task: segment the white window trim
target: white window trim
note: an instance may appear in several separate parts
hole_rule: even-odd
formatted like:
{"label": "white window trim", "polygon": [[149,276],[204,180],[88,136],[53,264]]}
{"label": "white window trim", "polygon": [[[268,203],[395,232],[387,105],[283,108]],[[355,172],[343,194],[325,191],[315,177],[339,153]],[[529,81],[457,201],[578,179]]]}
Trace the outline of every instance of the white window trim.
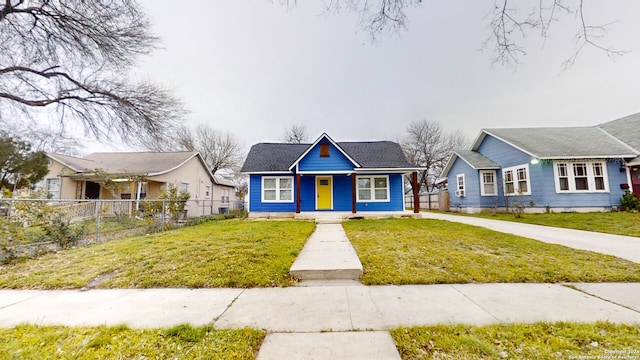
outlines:
{"label": "white window trim", "polygon": [[[527,195],[531,195],[531,180],[529,168],[528,164],[519,165],[510,167],[502,169],[502,174],[504,194],[506,196]],[[519,184],[520,181],[518,177],[518,169],[525,169],[527,189],[527,191],[520,193]],[[514,193],[506,193],[506,180],[505,173],[512,170],[513,175]]]}
{"label": "white window trim", "polygon": [[[372,175],[368,176],[356,176],[356,201],[360,203],[379,202],[390,202],[390,183],[388,175]],[[361,178],[366,178],[370,179],[371,186],[370,190],[371,194],[371,199],[367,200],[367,199],[360,200],[360,196],[359,179],[363,179]],[[385,178],[387,186],[386,187],[386,199],[375,199],[375,178]]]}
{"label": "white window trim", "polygon": [[[294,201],[295,194],[294,190],[295,186],[294,177],[292,176],[263,176],[261,179],[261,201],[264,203],[293,203]],[[291,200],[280,200],[280,179],[290,179],[292,184],[291,189]],[[276,190],[276,200],[269,200],[265,199],[265,190],[264,183],[266,179],[275,179],[276,185],[275,192]]]}
{"label": "white window trim", "polygon": [[[497,186],[497,175],[495,170],[481,170],[480,173],[481,196],[494,196],[498,195]],[[485,190],[484,173],[489,173],[493,175],[493,192],[491,193],[486,193]]]}
{"label": "white window trim", "polygon": [[209,185],[205,185],[205,194],[204,192],[205,199],[210,199],[211,197],[211,186]]}
{"label": "white window trim", "polygon": [[[555,188],[556,193],[607,193],[610,191],[606,160],[582,160],[562,161],[558,160],[553,162],[553,165]],[[585,190],[577,190],[575,187],[575,176],[573,170],[573,164],[577,163],[586,163],[587,167],[587,181],[589,189]],[[595,175],[593,170],[593,166],[596,162],[602,164],[602,176],[604,179],[604,190],[599,190],[595,189]],[[558,171],[558,164],[566,164],[569,190],[560,190],[560,179]]]}
{"label": "white window trim", "polygon": [[465,177],[464,173],[460,174],[456,174],[456,187],[455,196],[458,197],[465,197],[466,195],[466,186]]}
{"label": "white window trim", "polygon": [[[62,183],[61,178],[57,177],[53,178],[47,178],[45,181],[45,185],[48,195],[53,199],[60,199],[61,193],[61,185]],[[52,192],[49,188],[49,184],[55,181],[57,184],[57,190]]]}

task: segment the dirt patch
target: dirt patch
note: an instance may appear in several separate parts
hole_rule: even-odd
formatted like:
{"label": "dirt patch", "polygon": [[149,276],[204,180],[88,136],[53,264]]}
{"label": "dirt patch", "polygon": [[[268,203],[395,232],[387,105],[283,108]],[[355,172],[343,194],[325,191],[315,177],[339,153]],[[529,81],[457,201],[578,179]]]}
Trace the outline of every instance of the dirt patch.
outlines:
{"label": "dirt patch", "polygon": [[105,273],[104,273],[100,275],[88,282],[82,290],[90,290],[94,289],[103,282],[108,280],[112,278],[117,275],[118,271],[117,270],[109,272]]}

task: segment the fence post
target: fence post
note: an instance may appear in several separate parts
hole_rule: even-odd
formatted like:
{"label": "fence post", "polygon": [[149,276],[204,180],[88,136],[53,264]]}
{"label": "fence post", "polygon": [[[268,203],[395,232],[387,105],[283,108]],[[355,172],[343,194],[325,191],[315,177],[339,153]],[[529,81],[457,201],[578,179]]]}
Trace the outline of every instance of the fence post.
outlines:
{"label": "fence post", "polygon": [[100,241],[100,227],[101,221],[102,205],[102,201],[98,201],[97,211],[96,224],[96,243],[99,243]]}
{"label": "fence post", "polygon": [[162,224],[163,230],[165,229],[166,225],[166,200],[163,199],[162,202]]}

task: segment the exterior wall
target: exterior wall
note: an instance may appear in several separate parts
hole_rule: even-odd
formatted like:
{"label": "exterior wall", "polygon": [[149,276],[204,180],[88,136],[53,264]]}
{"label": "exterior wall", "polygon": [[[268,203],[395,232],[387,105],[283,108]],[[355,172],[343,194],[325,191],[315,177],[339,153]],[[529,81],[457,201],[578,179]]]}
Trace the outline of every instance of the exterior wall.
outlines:
{"label": "exterior wall", "polygon": [[[451,208],[460,208],[481,207],[481,200],[486,203],[491,199],[492,201],[496,197],[486,197],[489,199],[481,199],[480,192],[480,187],[479,172],[467,164],[464,160],[457,158],[451,168],[448,174],[448,189]],[[465,197],[460,197],[456,196],[457,184],[457,176],[460,174],[464,174],[465,184]]]}
{"label": "exterior wall", "polygon": [[[349,159],[348,159],[334,146],[327,140],[325,139],[314,146],[298,164],[299,171],[321,171],[352,170],[354,166]],[[329,144],[329,157],[320,157],[320,144]]]}
{"label": "exterior wall", "polygon": [[[529,182],[531,195],[517,196],[512,195],[505,199],[504,192],[504,181],[501,169],[496,170],[496,179],[498,186],[498,196],[480,196],[480,172],[472,168],[461,159],[456,159],[448,174],[448,178],[451,207],[463,209],[469,212],[476,212],[483,208],[489,208],[493,207],[504,208],[512,201],[520,201],[528,208],[530,203],[534,204],[531,210],[548,208],[555,211],[574,211],[582,209],[608,209],[618,206],[624,191],[620,189],[620,184],[627,183],[626,173],[620,171],[621,159],[606,159],[609,192],[573,193],[556,193],[554,166],[553,160],[542,160],[536,164],[531,163],[531,156],[501,141],[490,136],[486,137],[478,148],[478,152],[490,159],[504,168],[527,164],[529,171]],[[459,198],[454,195],[457,188],[456,174],[465,173],[465,198]]]}
{"label": "exterior wall", "polygon": [[[264,203],[261,201],[262,197],[262,175],[250,175],[249,184],[249,211],[254,212],[295,212],[296,208],[295,200],[291,202],[281,203]],[[271,174],[268,176],[290,176],[293,174],[283,174],[277,175]],[[295,195],[295,177],[294,179],[294,197]]]}
{"label": "exterior wall", "polygon": [[50,162],[48,174],[44,178],[42,184],[46,187],[46,179],[59,178],[60,180],[60,199],[76,199],[76,181],[63,176],[72,174],[76,173],[62,164],[54,160],[49,158]]}
{"label": "exterior wall", "polygon": [[[389,178],[390,202],[358,202],[356,206],[357,211],[404,211],[404,191],[402,181],[403,174],[389,174]],[[388,175],[386,174],[377,174],[380,175]],[[349,188],[351,185],[349,182]]]}
{"label": "exterior wall", "polygon": [[[357,211],[404,211],[402,180],[402,174],[388,174],[389,178],[389,184],[390,202],[359,202],[355,205]],[[295,200],[290,203],[262,203],[262,175],[250,175],[249,194],[249,206],[250,212],[263,212],[267,213],[286,212],[295,212],[296,208]],[[351,175],[333,175],[333,211],[352,211]],[[301,212],[316,211],[316,175],[306,175],[301,177],[301,183],[300,195],[301,199],[300,208]],[[274,175],[270,174],[267,176],[291,176],[291,174]],[[295,179],[294,177],[294,196],[295,194]]]}

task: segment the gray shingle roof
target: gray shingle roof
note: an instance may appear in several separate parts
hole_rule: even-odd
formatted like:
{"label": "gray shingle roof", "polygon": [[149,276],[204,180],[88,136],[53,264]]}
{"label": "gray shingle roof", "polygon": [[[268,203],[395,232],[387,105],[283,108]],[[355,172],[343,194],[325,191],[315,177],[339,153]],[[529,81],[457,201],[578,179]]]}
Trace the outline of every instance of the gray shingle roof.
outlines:
{"label": "gray shingle roof", "polygon": [[455,154],[466,162],[475,169],[499,169],[500,167],[498,164],[487,158],[481,154],[477,152],[469,150],[456,150]]}
{"label": "gray shingle roof", "polygon": [[634,149],[636,152],[640,152],[640,113],[639,113],[599,125],[600,128],[623,142]]}
{"label": "gray shingle roof", "polygon": [[[509,143],[534,156],[541,158],[608,157],[628,157],[635,154],[631,150],[596,127],[559,127],[557,128],[516,128],[484,129],[484,133],[497,137]],[[476,142],[472,150],[476,150],[480,142]]]}
{"label": "gray shingle roof", "polygon": [[[259,143],[252,146],[241,170],[243,172],[278,172],[276,171],[288,172],[290,167],[312,144],[263,143]],[[407,160],[399,144],[389,141],[380,141],[376,142],[337,142],[338,146],[354,160],[364,168],[405,168],[413,166]]]}

